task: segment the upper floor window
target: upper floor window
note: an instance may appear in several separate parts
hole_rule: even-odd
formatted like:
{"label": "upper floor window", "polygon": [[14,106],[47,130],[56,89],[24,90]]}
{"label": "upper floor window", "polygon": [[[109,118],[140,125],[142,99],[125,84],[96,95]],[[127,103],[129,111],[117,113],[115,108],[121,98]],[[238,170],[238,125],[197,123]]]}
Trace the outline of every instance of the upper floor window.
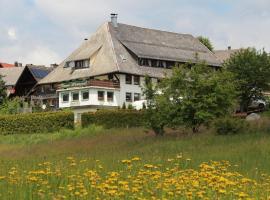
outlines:
{"label": "upper floor window", "polygon": [[70,61],[66,63],[65,67],[69,67],[77,69],[89,68],[90,62],[88,59],[84,59],[86,60],[82,60]]}
{"label": "upper floor window", "polygon": [[134,76],[134,85],[140,85],[140,76]]}
{"label": "upper floor window", "polygon": [[138,63],[141,66],[155,67],[160,68],[171,68],[175,66],[176,62],[173,61],[163,60],[143,58],[139,58]]}
{"label": "upper floor window", "polygon": [[130,75],[126,74],[125,78],[126,84],[132,84],[132,75]]}

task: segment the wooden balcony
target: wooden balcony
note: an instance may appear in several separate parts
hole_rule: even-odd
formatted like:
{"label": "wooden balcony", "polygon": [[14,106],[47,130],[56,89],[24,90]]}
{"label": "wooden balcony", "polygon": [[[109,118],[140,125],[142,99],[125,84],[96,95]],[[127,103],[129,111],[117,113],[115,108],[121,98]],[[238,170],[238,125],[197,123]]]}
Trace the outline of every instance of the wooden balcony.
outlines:
{"label": "wooden balcony", "polygon": [[102,80],[97,80],[91,79],[93,80],[89,80],[89,86],[105,87],[108,88],[120,88],[120,83],[116,81]]}

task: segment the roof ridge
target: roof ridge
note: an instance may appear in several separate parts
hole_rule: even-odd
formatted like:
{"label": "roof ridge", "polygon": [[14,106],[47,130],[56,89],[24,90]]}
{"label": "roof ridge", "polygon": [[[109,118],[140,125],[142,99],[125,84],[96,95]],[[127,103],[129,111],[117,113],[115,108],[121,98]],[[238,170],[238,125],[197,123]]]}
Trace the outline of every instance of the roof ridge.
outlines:
{"label": "roof ridge", "polygon": [[[186,33],[181,33],[175,32],[164,30],[157,29],[153,28],[149,28],[143,27],[132,25],[121,23],[117,23],[120,25],[122,25],[132,27],[139,28],[141,29],[154,31],[167,33],[172,34],[178,35],[182,35],[194,37],[192,34]],[[111,23],[110,21],[109,23]]]}

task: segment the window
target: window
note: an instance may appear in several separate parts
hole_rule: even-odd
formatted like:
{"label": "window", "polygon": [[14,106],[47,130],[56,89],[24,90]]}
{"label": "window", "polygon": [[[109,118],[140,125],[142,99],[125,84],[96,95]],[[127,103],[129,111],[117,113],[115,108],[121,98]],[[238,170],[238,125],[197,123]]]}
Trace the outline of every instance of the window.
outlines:
{"label": "window", "polygon": [[100,101],[104,101],[104,91],[98,91],[98,100]]}
{"label": "window", "polygon": [[107,92],[107,101],[109,102],[113,102],[114,100],[114,93],[112,92]]}
{"label": "window", "polygon": [[132,84],[132,75],[126,75],[126,84]]}
{"label": "window", "polygon": [[126,101],[128,102],[132,102],[132,93],[126,93]]}
{"label": "window", "polygon": [[65,93],[63,94],[62,95],[62,102],[69,102],[69,93]]}
{"label": "window", "polygon": [[140,85],[140,76],[134,76],[134,85]]}
{"label": "window", "polygon": [[78,60],[76,61],[75,62],[75,69],[79,69],[88,68],[89,66],[89,60]]}
{"label": "window", "polygon": [[134,93],[134,101],[139,101],[140,99],[140,93]]}
{"label": "window", "polygon": [[79,92],[75,92],[73,93],[72,94],[72,101],[79,101]]}
{"label": "window", "polygon": [[82,91],[82,100],[89,100],[89,91]]}

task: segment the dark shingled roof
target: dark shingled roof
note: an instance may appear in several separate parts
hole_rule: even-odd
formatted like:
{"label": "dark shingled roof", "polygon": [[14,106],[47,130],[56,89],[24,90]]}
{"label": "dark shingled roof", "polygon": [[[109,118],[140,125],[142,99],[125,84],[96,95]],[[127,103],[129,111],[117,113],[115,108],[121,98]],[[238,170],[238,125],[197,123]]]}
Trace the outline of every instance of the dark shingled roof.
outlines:
{"label": "dark shingled roof", "polygon": [[[185,62],[192,62],[194,63],[204,61],[211,66],[220,66],[221,63],[214,54],[197,39],[191,35],[175,33],[138,27],[118,23],[118,27],[113,27],[111,23],[109,22],[101,26],[94,35],[93,35],[86,41],[66,59],[53,71],[38,83],[43,84],[57,82],[100,75],[114,72],[135,74],[140,75],[147,75],[154,77],[160,78],[164,76],[164,72],[166,73],[170,71],[169,69],[139,66],[136,58],[148,58],[172,61]],[[90,68],[77,70],[73,70],[70,68],[64,68],[66,61],[82,60],[80,59],[90,59]]]}

